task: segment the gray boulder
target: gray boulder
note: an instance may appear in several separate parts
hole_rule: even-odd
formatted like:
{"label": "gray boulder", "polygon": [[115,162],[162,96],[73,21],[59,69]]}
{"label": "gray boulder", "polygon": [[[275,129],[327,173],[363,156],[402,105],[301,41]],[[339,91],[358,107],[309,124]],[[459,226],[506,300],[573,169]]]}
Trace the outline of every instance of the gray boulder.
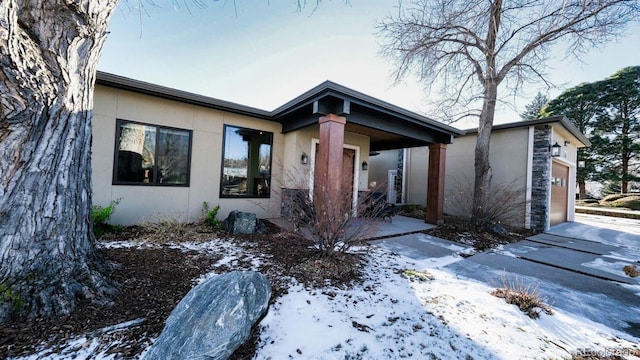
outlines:
{"label": "gray boulder", "polygon": [[234,235],[241,234],[251,234],[258,233],[262,234],[266,232],[266,227],[257,219],[256,214],[234,210],[228,216],[223,222],[223,226],[225,230]]}
{"label": "gray boulder", "polygon": [[271,285],[267,278],[260,273],[248,271],[235,271],[214,277],[195,287],[183,298],[170,315],[160,336],[145,355],[144,359],[152,360],[163,359],[178,359],[201,360],[227,359],[249,337],[251,326],[266,313],[271,293]]}

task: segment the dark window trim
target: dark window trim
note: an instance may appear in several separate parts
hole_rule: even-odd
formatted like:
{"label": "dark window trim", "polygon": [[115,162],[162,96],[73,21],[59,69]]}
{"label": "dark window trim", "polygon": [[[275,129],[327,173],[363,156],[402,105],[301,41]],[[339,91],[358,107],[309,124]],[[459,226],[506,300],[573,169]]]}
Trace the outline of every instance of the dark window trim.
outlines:
{"label": "dark window trim", "polygon": [[271,137],[269,165],[270,173],[270,181],[272,185],[273,174],[272,170],[273,156],[273,151],[274,133],[269,131],[261,130],[238,125],[228,124],[223,124],[223,138],[221,156],[220,183],[219,194],[219,198],[232,199],[267,199],[271,198],[272,188],[269,189],[269,194],[261,196],[253,195],[224,195],[223,192],[224,167],[225,153],[227,137],[227,128],[232,127],[241,129],[245,129],[253,131],[262,131],[266,133],[269,133]]}
{"label": "dark window trim", "polygon": [[[117,118],[114,145],[114,158],[112,176],[112,185],[144,186],[161,187],[190,187],[191,172],[192,150],[193,132],[192,130],[154,124]],[[118,161],[119,145],[121,130],[121,123],[129,123],[152,127],[156,128],[156,148],[153,156],[157,156],[158,138],[160,133],[159,129],[175,130],[177,131],[186,132],[189,134],[188,147],[188,158],[186,184],[157,183],[147,183],[124,181],[117,181]],[[157,171],[157,166],[154,166],[153,173],[153,178],[158,180]]]}

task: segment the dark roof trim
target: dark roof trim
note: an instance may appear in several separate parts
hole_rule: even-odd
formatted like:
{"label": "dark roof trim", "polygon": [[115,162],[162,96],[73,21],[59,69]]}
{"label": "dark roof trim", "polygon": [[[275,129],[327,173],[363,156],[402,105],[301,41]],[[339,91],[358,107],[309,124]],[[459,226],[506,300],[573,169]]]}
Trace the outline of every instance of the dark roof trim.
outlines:
{"label": "dark roof trim", "polygon": [[349,100],[352,104],[361,106],[418,126],[447,134],[453,137],[463,135],[464,131],[444,124],[437,121],[348,88],[330,81],[326,81],[271,112],[230,102],[175,89],[116,75],[98,71],[96,84],[177,101],[254,117],[271,121],[282,122],[286,116],[322,98],[329,96]]}
{"label": "dark roof trim", "polygon": [[321,98],[328,96],[347,99],[354,105],[359,105],[422,126],[426,126],[429,128],[456,136],[463,135],[465,132],[461,130],[416,113],[381,100],[330,81],[326,81],[279,107],[272,112],[273,116],[277,119],[281,118]]}
{"label": "dark roof trim", "polygon": [[[591,143],[588,139],[569,119],[564,116],[554,116],[545,118],[530,120],[501,124],[494,125],[492,129],[494,130],[504,130],[525,127],[545,125],[556,123],[560,124],[585,146],[591,146]],[[479,128],[467,129],[465,134],[477,134]]]}
{"label": "dark roof trim", "polygon": [[96,84],[130,91],[163,98],[187,103],[243,115],[255,117],[272,121],[270,112],[251,107],[245,106],[230,102],[200,95],[171,88],[153,84],[120,76],[98,71],[97,76]]}

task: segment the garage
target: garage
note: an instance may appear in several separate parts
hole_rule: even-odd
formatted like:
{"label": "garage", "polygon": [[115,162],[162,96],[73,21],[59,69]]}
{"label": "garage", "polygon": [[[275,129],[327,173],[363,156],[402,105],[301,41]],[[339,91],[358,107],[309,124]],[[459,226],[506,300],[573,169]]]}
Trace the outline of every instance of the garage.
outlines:
{"label": "garage", "polygon": [[554,161],[552,164],[551,189],[551,199],[550,220],[550,224],[553,225],[567,221],[568,201],[569,167],[561,163]]}

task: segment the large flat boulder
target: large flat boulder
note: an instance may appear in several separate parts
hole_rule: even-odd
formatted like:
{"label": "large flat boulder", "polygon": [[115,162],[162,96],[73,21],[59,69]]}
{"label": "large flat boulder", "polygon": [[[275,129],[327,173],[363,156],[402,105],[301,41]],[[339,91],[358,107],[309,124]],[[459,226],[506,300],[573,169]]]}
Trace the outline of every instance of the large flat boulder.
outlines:
{"label": "large flat boulder", "polygon": [[193,288],[180,302],[170,315],[160,336],[143,357],[148,360],[165,359],[179,359],[200,360],[227,359],[249,337],[251,326],[266,313],[271,292],[271,285],[267,278],[260,273],[248,271],[235,271],[214,277]]}

